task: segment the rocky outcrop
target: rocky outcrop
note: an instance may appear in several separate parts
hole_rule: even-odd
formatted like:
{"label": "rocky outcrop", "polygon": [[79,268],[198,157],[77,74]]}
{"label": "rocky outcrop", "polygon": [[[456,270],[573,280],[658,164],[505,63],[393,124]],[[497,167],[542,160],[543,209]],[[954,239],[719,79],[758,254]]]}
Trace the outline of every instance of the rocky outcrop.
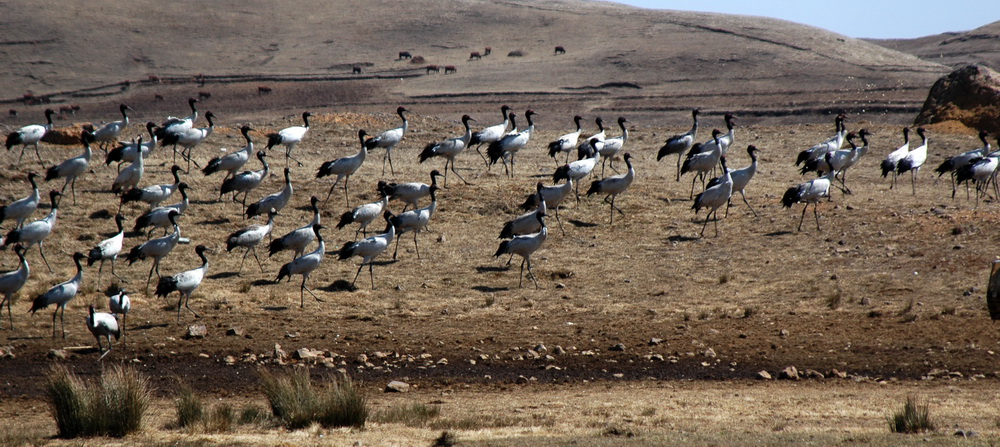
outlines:
{"label": "rocky outcrop", "polygon": [[996,135],[1000,134],[1000,73],[982,65],[970,65],[959,69],[938,80],[931,89],[921,111],[915,120],[914,125],[921,125],[949,121],[958,121],[971,128],[979,130],[986,130]]}

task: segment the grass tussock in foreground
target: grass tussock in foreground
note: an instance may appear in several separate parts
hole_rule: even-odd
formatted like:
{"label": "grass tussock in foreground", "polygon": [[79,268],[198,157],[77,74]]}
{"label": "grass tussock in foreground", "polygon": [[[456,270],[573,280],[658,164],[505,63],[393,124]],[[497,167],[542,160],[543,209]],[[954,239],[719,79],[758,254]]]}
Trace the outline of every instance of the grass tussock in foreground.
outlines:
{"label": "grass tussock in foreground", "polygon": [[896,412],[891,416],[887,416],[887,420],[891,432],[896,433],[920,433],[934,431],[935,427],[930,418],[928,404],[918,405],[913,397],[908,397],[902,409]]}
{"label": "grass tussock in foreground", "polygon": [[52,414],[56,422],[59,437],[68,438],[99,436],[122,437],[141,430],[143,420],[151,401],[151,388],[147,377],[134,368],[126,366],[116,366],[104,372],[98,383],[88,384],[61,365],[55,365],[48,376],[47,392]]}
{"label": "grass tussock in foreground", "polygon": [[339,427],[363,428],[369,416],[370,411],[367,400],[349,378],[335,380],[315,388],[311,381],[308,368],[299,368],[287,374],[274,374],[263,368],[258,371],[261,378],[261,386],[271,408],[273,415],[281,424],[290,429],[300,429],[316,423],[326,428]]}

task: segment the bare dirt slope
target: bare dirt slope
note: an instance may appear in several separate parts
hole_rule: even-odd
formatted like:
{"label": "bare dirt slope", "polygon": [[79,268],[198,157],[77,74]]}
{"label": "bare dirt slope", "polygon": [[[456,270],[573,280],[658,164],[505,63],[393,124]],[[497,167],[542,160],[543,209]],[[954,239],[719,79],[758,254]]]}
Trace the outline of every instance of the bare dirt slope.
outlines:
{"label": "bare dirt slope", "polygon": [[[928,85],[947,71],[946,67],[872,44],[803,25],[757,17],[647,10],[600,2],[505,2],[459,1],[368,2],[362,9],[349,2],[187,2],[120,2],[100,1],[66,5],[62,2],[9,3],[3,19],[5,64],[0,71],[8,102],[28,91],[72,103],[87,103],[103,98],[110,106],[125,98],[118,93],[122,81],[132,80],[132,94],[146,102],[158,93],[177,103],[201,89],[251,103],[258,83],[272,83],[281,96],[252,106],[286,110],[320,103],[361,108],[399,102],[428,105],[424,113],[449,114],[478,111],[480,105],[497,97],[561,105],[564,111],[617,111],[649,117],[696,104],[807,122],[817,113],[836,108],[889,114],[899,120],[916,111]],[[278,81],[330,80],[370,80],[363,96],[295,95],[296,87]],[[425,74],[424,65],[395,60],[399,51],[408,51],[432,64],[456,66],[456,74]],[[189,81],[200,73],[206,77],[207,85],[178,87],[144,83],[152,75],[171,82]],[[469,60],[470,51],[482,51],[489,45],[494,53],[480,60]],[[146,110],[169,113],[162,103],[145,105]],[[239,89],[225,89],[214,84],[239,82]],[[553,48],[561,44],[568,52],[555,57]],[[351,75],[353,66],[362,67],[362,75]],[[524,56],[507,57],[514,50]]]}
{"label": "bare dirt slope", "polygon": [[1000,67],[1000,22],[994,22],[972,30],[959,32],[952,32],[922,37],[914,39],[869,39],[870,42],[895,50],[914,55],[930,62],[941,64],[956,68],[975,63],[984,64],[996,69]]}

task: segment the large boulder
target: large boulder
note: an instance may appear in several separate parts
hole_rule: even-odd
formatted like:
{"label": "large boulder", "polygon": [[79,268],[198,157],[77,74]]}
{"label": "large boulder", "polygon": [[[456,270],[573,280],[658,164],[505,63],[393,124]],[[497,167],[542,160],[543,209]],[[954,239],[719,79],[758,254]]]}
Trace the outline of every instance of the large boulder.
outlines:
{"label": "large boulder", "polygon": [[958,121],[973,129],[986,130],[996,135],[1000,135],[1000,74],[992,69],[983,65],[969,65],[954,71],[948,75],[939,79],[932,87],[921,111],[915,120],[914,125],[930,124],[946,121]]}

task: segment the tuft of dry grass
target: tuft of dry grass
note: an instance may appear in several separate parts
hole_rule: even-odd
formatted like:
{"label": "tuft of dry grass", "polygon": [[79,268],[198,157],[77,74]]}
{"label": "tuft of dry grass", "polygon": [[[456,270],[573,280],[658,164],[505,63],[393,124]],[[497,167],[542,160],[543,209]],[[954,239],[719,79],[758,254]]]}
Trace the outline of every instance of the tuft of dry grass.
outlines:
{"label": "tuft of dry grass", "polygon": [[413,427],[420,427],[426,425],[428,421],[437,418],[440,414],[440,407],[435,405],[433,406],[417,403],[389,408],[374,414],[372,419],[382,423],[398,423]]}
{"label": "tuft of dry grass", "polygon": [[204,406],[201,400],[197,397],[192,389],[187,384],[181,384],[179,389],[178,396],[175,406],[177,415],[177,426],[180,428],[190,427],[202,421],[204,414]]}
{"label": "tuft of dry grass", "polygon": [[132,367],[116,366],[103,373],[98,384],[86,384],[64,366],[56,364],[48,375],[47,391],[52,414],[56,422],[59,437],[68,438],[98,436],[122,437],[141,429],[144,416],[151,402],[151,388],[147,377]]}
{"label": "tuft of dry grass", "polygon": [[302,429],[316,422],[324,427],[364,427],[369,416],[368,401],[348,377],[339,381],[335,380],[317,390],[312,385],[308,369],[302,368],[286,374],[276,375],[261,367],[259,371],[262,389],[275,417],[289,429]]}
{"label": "tuft of dry grass", "polygon": [[935,426],[931,420],[929,414],[929,408],[928,404],[918,405],[914,397],[909,396],[901,409],[886,418],[892,433],[921,433],[935,430]]}

